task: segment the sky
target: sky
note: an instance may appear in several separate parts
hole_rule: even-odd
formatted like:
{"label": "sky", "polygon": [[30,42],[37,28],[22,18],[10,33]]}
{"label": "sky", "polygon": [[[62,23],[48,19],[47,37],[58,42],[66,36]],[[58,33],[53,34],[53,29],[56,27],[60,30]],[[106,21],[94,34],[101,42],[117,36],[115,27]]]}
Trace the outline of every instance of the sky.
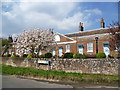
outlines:
{"label": "sky", "polygon": [[113,21],[118,21],[118,2],[78,2],[80,1],[74,2],[38,2],[40,1],[36,2],[32,1],[33,2],[27,1],[24,2],[20,0],[16,2],[14,1],[10,1],[2,2],[2,15],[0,24],[2,24],[2,32],[0,33],[0,37],[8,37],[9,35],[13,35],[13,36],[22,32],[25,30],[30,30],[38,28],[46,30],[47,29],[51,28],[53,29],[55,33],[60,33],[64,34],[78,32],[79,22],[83,22],[84,26],[84,31],[94,30],[95,29],[99,29],[100,27],[100,17],[103,17],[105,21],[105,26],[107,27]]}

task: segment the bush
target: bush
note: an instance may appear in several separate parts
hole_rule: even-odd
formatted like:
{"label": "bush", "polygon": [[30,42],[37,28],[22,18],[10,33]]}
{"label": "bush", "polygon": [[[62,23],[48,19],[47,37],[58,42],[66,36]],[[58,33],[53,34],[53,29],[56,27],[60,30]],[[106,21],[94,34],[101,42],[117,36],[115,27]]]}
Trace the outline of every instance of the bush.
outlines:
{"label": "bush", "polygon": [[21,57],[18,55],[16,55],[16,57]]}
{"label": "bush", "polygon": [[96,56],[96,58],[106,58],[106,54],[104,53],[98,53]]}
{"label": "bush", "polygon": [[16,56],[15,55],[11,55],[11,58],[15,58]]}
{"label": "bush", "polygon": [[77,53],[79,54],[75,54],[74,53],[73,58],[76,58],[81,59],[86,58],[85,54],[81,54]]}
{"label": "bush", "polygon": [[96,58],[96,54],[86,54],[86,58]]}
{"label": "bush", "polygon": [[65,53],[63,57],[64,58],[73,58],[73,53],[69,52],[70,53]]}
{"label": "bush", "polygon": [[4,56],[6,57],[10,57],[12,55],[8,54],[6,55]]}
{"label": "bush", "polygon": [[52,54],[51,53],[47,53],[43,56],[46,58],[51,58],[52,56]]}
{"label": "bush", "polygon": [[32,56],[30,55],[28,55],[27,58],[32,58]]}
{"label": "bush", "polygon": [[39,57],[41,58],[45,58],[45,55],[40,55]]}
{"label": "bush", "polygon": [[24,57],[24,58],[28,56],[27,54],[23,54],[22,57]]}

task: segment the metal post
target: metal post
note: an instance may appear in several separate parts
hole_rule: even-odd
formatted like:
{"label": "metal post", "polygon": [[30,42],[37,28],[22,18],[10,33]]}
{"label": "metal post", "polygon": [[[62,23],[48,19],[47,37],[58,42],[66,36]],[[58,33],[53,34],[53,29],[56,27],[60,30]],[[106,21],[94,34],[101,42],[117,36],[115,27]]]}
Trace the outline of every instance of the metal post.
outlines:
{"label": "metal post", "polygon": [[98,37],[95,37],[96,43],[96,55],[98,52]]}

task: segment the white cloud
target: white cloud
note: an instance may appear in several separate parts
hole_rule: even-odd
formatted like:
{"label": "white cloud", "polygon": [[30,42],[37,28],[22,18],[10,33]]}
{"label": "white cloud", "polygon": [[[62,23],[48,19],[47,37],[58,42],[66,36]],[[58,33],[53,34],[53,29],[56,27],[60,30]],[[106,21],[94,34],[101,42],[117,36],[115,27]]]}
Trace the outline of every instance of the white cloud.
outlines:
{"label": "white cloud", "polygon": [[83,12],[82,12],[78,3],[74,3],[70,2],[71,3],[66,2],[62,3],[53,2],[49,3],[45,2],[35,3],[25,3],[21,2],[19,3],[12,3],[12,9],[7,12],[3,12],[3,32],[5,35],[10,34],[19,33],[23,31],[23,29],[40,28],[46,29],[50,28],[54,28],[55,32],[66,33],[73,32],[77,31],[78,27],[80,21],[84,23],[85,28],[88,29],[93,23],[90,19],[91,15],[101,15],[102,13],[99,9],[87,10],[86,10]]}
{"label": "white cloud", "polygon": [[102,11],[98,9],[94,9],[90,10],[85,10],[85,12],[90,13],[101,15],[102,15]]}

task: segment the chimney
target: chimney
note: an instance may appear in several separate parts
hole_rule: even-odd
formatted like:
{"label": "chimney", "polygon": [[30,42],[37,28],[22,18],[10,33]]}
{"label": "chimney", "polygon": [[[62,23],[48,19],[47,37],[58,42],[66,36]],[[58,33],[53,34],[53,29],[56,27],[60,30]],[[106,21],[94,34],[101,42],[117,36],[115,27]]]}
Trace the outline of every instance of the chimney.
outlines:
{"label": "chimney", "polygon": [[79,24],[79,31],[83,31],[84,30],[83,23],[81,21]]}
{"label": "chimney", "polygon": [[9,34],[8,40],[11,44],[13,41],[12,35],[10,36]]}
{"label": "chimney", "polygon": [[100,24],[100,28],[105,28],[105,23],[103,18],[101,16],[100,20],[101,18]]}

